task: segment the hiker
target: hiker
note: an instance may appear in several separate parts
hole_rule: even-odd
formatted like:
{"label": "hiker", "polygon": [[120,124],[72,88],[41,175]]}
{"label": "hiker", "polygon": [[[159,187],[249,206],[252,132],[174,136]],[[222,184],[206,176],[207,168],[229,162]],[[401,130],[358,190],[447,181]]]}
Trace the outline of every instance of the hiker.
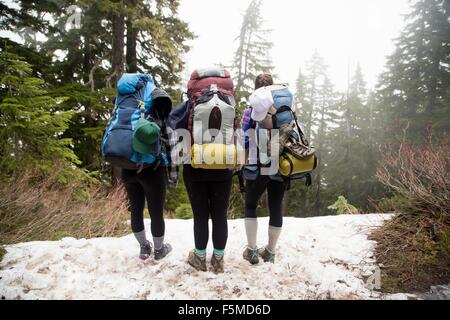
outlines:
{"label": "hiker", "polygon": [[[292,136],[298,137],[296,129],[295,114],[291,111],[292,101],[292,95],[285,86],[274,86],[273,79],[270,74],[260,74],[255,81],[255,91],[250,98],[250,107],[245,110],[242,119],[242,128],[245,134],[246,141],[245,145],[246,151],[246,164],[243,169],[246,187],[245,200],[245,229],[247,237],[247,247],[243,254],[244,259],[253,265],[258,264],[260,256],[266,262],[275,263],[276,248],[283,224],[283,217],[282,204],[285,193],[289,187],[290,176],[293,172],[292,167],[288,172],[288,177],[283,176],[278,172],[272,175],[262,175],[261,169],[270,165],[270,158],[259,150],[255,159],[255,153],[249,152],[250,147],[256,148],[256,144],[250,145],[248,133],[250,129],[280,129],[280,140],[284,140],[280,146],[280,157],[284,152],[285,146],[294,145],[290,140]],[[270,215],[269,228],[269,242],[264,248],[257,249],[257,235],[258,227],[257,210],[258,202],[266,190]],[[300,153],[304,152],[303,148]]]}
{"label": "hiker", "polygon": [[[167,168],[170,163],[170,147],[168,142],[166,126],[168,116],[172,107],[172,103],[166,92],[154,86],[153,80],[150,76],[138,74],[124,74],[118,84],[119,95],[115,101],[116,109],[105,134],[102,147],[104,159],[114,165],[122,169],[122,181],[127,193],[131,218],[131,229],[140,246],[139,258],[144,261],[150,258],[154,249],[154,260],[160,260],[167,256],[172,250],[171,244],[164,242],[165,230],[165,224],[163,216],[167,181]],[[144,224],[144,214],[145,202],[146,200],[151,220],[151,232],[153,239],[153,246],[146,236]]]}
{"label": "hiker", "polygon": [[[189,100],[177,107],[171,115],[175,120],[172,129],[181,128],[188,129],[191,134],[192,155],[190,163],[185,163],[183,167],[183,176],[193,213],[195,249],[189,253],[187,262],[198,271],[207,271],[206,256],[206,251],[209,238],[209,219],[212,219],[212,240],[214,249],[211,259],[212,272],[219,273],[224,273],[224,257],[228,234],[227,213],[232,183],[233,170],[236,160],[236,151],[234,141],[235,109],[233,82],[228,71],[221,69],[207,69],[193,72],[188,85],[188,94]],[[207,163],[205,159],[211,150],[219,152],[225,150],[225,157],[232,157],[231,163],[225,160]]]}

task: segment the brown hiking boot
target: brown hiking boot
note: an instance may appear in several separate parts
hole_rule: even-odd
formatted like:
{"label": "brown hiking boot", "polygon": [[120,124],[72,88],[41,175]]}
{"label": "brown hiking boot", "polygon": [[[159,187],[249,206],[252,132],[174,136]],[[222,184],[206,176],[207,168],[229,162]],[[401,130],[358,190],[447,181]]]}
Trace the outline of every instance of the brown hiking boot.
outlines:
{"label": "brown hiking boot", "polygon": [[297,141],[290,139],[285,143],[285,148],[296,158],[300,160],[308,159],[314,155],[315,153],[315,149],[309,146],[304,145],[301,143]]}
{"label": "brown hiking boot", "polygon": [[213,270],[213,272],[217,274],[222,273],[224,273],[224,258],[223,256],[219,257],[213,254],[211,259],[211,263]]}
{"label": "brown hiking boot", "polygon": [[201,271],[206,272],[207,270],[206,261],[206,257],[200,257],[194,252],[196,251],[191,251],[189,254],[187,263],[190,265],[198,271]]}
{"label": "brown hiking boot", "polygon": [[258,253],[264,261],[264,262],[275,263],[275,254],[271,252],[266,248],[262,248],[258,250]]}
{"label": "brown hiking boot", "polygon": [[249,264],[255,265],[259,263],[258,250],[256,249],[254,250],[247,247],[244,252],[243,254],[243,258],[249,262],[251,263]]}

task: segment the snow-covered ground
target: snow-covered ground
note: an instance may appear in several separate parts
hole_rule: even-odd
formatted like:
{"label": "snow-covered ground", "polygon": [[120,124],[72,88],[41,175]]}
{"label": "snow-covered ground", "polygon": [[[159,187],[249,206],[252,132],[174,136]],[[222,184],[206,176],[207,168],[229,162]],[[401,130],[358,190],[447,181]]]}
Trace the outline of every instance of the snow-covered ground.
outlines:
{"label": "snow-covered ground", "polygon": [[[229,239],[226,252],[225,274],[217,275],[211,272],[201,273],[194,270],[185,262],[189,251],[193,248],[193,221],[166,220],[167,239],[175,249],[164,261],[156,262],[152,259],[144,263],[137,258],[138,250],[137,242],[132,235],[121,238],[109,238],[88,240],[68,238],[55,242],[39,242],[23,243],[6,247],[7,253],[0,265],[0,295],[7,299],[248,299],[407,299],[409,295],[384,296],[369,288],[367,278],[375,279],[377,267],[373,255],[374,242],[368,241],[367,236],[373,228],[381,225],[391,215],[355,215],[312,218],[306,219],[286,218],[279,244],[276,264],[261,264],[252,267],[241,258],[246,242],[243,220],[229,221]],[[259,219],[259,244],[264,245],[267,240],[268,218]]]}

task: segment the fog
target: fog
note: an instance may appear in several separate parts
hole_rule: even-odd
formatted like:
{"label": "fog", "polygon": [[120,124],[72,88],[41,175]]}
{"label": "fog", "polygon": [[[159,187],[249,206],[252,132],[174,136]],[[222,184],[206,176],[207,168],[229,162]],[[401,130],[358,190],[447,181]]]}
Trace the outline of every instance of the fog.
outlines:
{"label": "fog", "polygon": [[[393,39],[399,35],[404,23],[403,14],[408,11],[408,0],[324,0],[320,1],[294,0],[263,0],[262,15],[265,20],[265,26],[273,31],[269,36],[275,46],[270,52],[278,79],[283,82],[293,84],[297,76],[299,67],[304,65],[316,48],[329,65],[330,76],[337,89],[344,90],[347,85],[348,71],[352,72],[359,61],[369,86],[373,86],[386,61],[386,57],[394,48]],[[193,49],[186,56],[187,66],[186,73],[198,67],[219,64],[229,65],[237,45],[236,38],[239,34],[243,13],[251,0],[230,0],[225,2],[220,0],[185,0],[181,2],[180,17],[189,23],[191,29],[198,37],[190,43]]]}

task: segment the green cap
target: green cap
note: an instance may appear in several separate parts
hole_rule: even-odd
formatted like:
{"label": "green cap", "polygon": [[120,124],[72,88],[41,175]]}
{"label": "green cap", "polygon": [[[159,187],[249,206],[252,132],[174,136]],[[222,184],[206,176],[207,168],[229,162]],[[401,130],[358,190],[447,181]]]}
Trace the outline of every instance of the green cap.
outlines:
{"label": "green cap", "polygon": [[137,152],[145,155],[150,154],[152,150],[157,142],[161,131],[160,127],[155,123],[146,120],[141,118],[138,122],[134,133],[133,144],[133,149]]}

